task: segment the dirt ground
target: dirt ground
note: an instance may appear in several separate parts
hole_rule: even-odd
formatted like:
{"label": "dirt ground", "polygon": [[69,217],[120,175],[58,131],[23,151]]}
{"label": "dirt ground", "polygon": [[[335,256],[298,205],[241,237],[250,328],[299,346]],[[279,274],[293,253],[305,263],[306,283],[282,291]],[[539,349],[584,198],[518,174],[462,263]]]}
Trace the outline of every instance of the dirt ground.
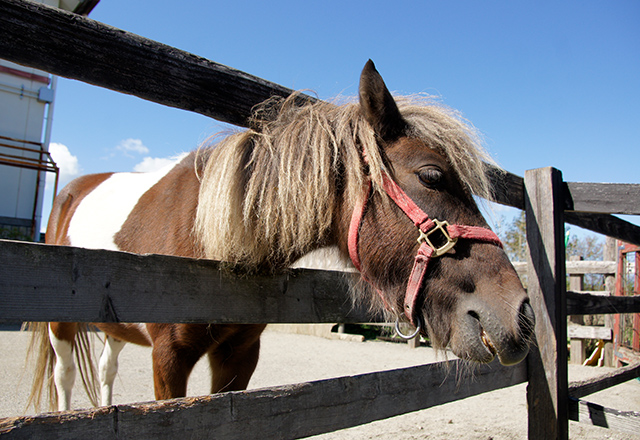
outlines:
{"label": "dirt ground", "polygon": [[[410,349],[404,344],[371,341],[359,342],[326,339],[318,337],[268,331],[264,334],[260,361],[250,384],[252,389],[404,367],[444,360],[428,347]],[[527,439],[526,383],[488,393],[432,408],[312,438],[319,440],[404,439],[439,439],[486,440]],[[0,361],[0,418],[34,413],[33,409],[24,411],[31,379],[32,366],[25,366],[25,354],[28,343],[28,334],[16,331],[0,331],[0,350],[3,354]],[[114,400],[116,404],[148,401],[154,399],[151,372],[150,349],[128,344],[120,355],[120,371],[115,383]],[[634,380],[586,397],[589,401],[618,410],[640,411],[640,381]],[[640,432],[636,435],[570,422],[570,439],[590,439],[640,440]],[[209,374],[206,362],[199,362],[190,379],[189,395],[207,394],[209,386]],[[569,371],[570,380],[579,380],[606,372],[606,368],[583,367],[571,365]],[[80,389],[74,392],[74,408],[83,408],[90,405]]]}

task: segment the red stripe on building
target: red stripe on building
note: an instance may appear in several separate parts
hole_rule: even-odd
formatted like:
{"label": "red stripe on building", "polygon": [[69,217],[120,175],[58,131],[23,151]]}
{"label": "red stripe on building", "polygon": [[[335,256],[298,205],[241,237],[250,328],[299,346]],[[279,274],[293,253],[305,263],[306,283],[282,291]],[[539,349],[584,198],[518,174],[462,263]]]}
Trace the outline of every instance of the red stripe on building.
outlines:
{"label": "red stripe on building", "polygon": [[46,84],[48,85],[50,82],[50,78],[45,76],[35,74],[27,72],[5,66],[0,66],[0,72],[9,74],[11,75]]}

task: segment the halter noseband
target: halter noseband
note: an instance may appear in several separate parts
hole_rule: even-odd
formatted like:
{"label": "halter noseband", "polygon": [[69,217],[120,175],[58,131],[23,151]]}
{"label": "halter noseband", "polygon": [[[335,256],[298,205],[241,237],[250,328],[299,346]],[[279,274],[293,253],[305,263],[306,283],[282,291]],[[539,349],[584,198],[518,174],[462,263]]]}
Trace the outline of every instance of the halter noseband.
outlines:
{"label": "halter noseband", "polygon": [[[446,253],[453,248],[459,239],[468,239],[486,242],[502,247],[502,243],[496,234],[488,228],[455,224],[451,226],[445,221],[429,218],[389,175],[386,171],[382,169],[382,186],[384,190],[395,203],[412,221],[418,229],[419,235],[417,240],[420,245],[416,254],[412,270],[408,280],[404,301],[404,314],[416,329],[413,335],[405,336],[400,333],[398,327],[398,321],[396,321],[396,330],[400,336],[410,339],[420,332],[420,319],[417,313],[417,303],[419,295],[430,260]],[[352,215],[349,232],[348,243],[350,257],[357,270],[362,273],[358,247],[359,232],[365,213],[367,204],[372,191],[372,184],[369,178],[366,193],[362,199],[355,207]],[[392,310],[380,290],[377,289],[386,308]],[[434,240],[436,235],[440,235],[441,240]],[[369,284],[373,284],[362,275]],[[434,244],[442,243],[444,238],[444,244]]]}

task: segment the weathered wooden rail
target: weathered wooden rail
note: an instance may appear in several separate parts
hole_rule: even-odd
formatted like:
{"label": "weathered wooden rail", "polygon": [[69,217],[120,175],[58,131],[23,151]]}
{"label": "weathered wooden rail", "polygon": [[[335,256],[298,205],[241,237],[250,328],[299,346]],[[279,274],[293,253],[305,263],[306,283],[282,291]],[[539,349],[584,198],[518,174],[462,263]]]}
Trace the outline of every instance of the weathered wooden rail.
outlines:
{"label": "weathered wooden rail", "polygon": [[293,269],[286,273],[272,276],[237,276],[221,267],[219,262],[160,255],[139,255],[120,252],[14,242],[2,240],[0,248],[0,322],[32,321],[55,322],[147,322],[222,323],[282,323],[359,322],[368,320],[366,310],[355,309],[348,295],[348,278],[354,274],[303,269]]}
{"label": "weathered wooden rail", "polygon": [[[459,385],[441,364],[282,387],[136,405],[121,405],[81,412],[58,413],[0,421],[0,433],[19,438],[42,436],[81,438],[173,437],[200,432],[219,437],[294,438],[338,429],[427,407],[528,380],[529,439],[568,439],[568,416],[583,419],[570,395],[567,377],[567,314],[639,312],[639,298],[603,298],[592,295],[573,295],[565,289],[564,221],[635,244],[640,244],[640,228],[609,214],[614,213],[640,215],[640,184],[565,183],[559,170],[547,168],[528,171],[523,178],[507,173],[494,172],[494,191],[499,202],[526,211],[529,252],[528,270],[529,292],[536,315],[536,343],[526,363],[509,369],[493,364],[480,369],[473,384]],[[274,278],[241,278],[220,269],[215,262],[1,242],[0,253],[0,320],[84,321],[265,322],[338,322],[363,319],[361,310],[353,309],[346,294],[348,275],[297,270]],[[79,16],[23,0],[0,0],[0,57],[40,69],[160,103],[197,112],[237,125],[248,126],[251,107],[272,95],[290,95],[290,90],[256,77]],[[221,297],[207,297],[206,288],[211,282],[223,287]],[[605,378],[607,384],[639,374],[634,367],[615,379]],[[139,277],[143,271],[156,271],[157,278],[145,281]],[[579,396],[601,385],[573,389]],[[603,411],[593,423],[602,422],[611,412]],[[229,310],[230,294],[239,305]],[[125,312],[123,303],[134,312]]]}
{"label": "weathered wooden rail", "polygon": [[231,392],[201,397],[176,399],[150,403],[104,407],[89,410],[47,414],[34,417],[20,417],[0,421],[0,434],[14,434],[15,438],[53,437],[64,433],[64,439],[129,439],[146,438],[169,439],[179,438],[252,439],[292,439],[329,432],[442,404],[496,389],[517,384],[526,381],[526,367],[508,368],[494,363],[474,371],[475,381],[461,384],[451,378],[460,366],[458,360],[446,365],[439,363],[394,370],[242,392]]}
{"label": "weathered wooden rail", "polygon": [[248,126],[248,117],[253,106],[275,95],[288,96],[292,90],[181,50],[112,27],[73,13],[43,6],[37,3],[19,0],[3,0],[0,6],[0,39],[3,43],[0,52],[0,57],[21,64],[47,71],[55,75],[71,78],[152,101],[164,105],[192,111],[235,125]]}

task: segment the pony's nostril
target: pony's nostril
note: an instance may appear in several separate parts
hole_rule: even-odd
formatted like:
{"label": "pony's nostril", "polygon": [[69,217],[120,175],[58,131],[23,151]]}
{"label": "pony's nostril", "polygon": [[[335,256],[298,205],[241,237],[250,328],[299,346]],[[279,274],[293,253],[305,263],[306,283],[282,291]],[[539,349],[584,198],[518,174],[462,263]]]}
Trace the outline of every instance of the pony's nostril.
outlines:
{"label": "pony's nostril", "polygon": [[520,330],[525,337],[530,336],[533,332],[535,324],[535,317],[533,309],[530,304],[528,299],[522,302],[522,304],[519,310],[518,318]]}
{"label": "pony's nostril", "polygon": [[478,313],[473,310],[471,310],[467,312],[470,316],[479,321],[480,321],[480,317]]}

